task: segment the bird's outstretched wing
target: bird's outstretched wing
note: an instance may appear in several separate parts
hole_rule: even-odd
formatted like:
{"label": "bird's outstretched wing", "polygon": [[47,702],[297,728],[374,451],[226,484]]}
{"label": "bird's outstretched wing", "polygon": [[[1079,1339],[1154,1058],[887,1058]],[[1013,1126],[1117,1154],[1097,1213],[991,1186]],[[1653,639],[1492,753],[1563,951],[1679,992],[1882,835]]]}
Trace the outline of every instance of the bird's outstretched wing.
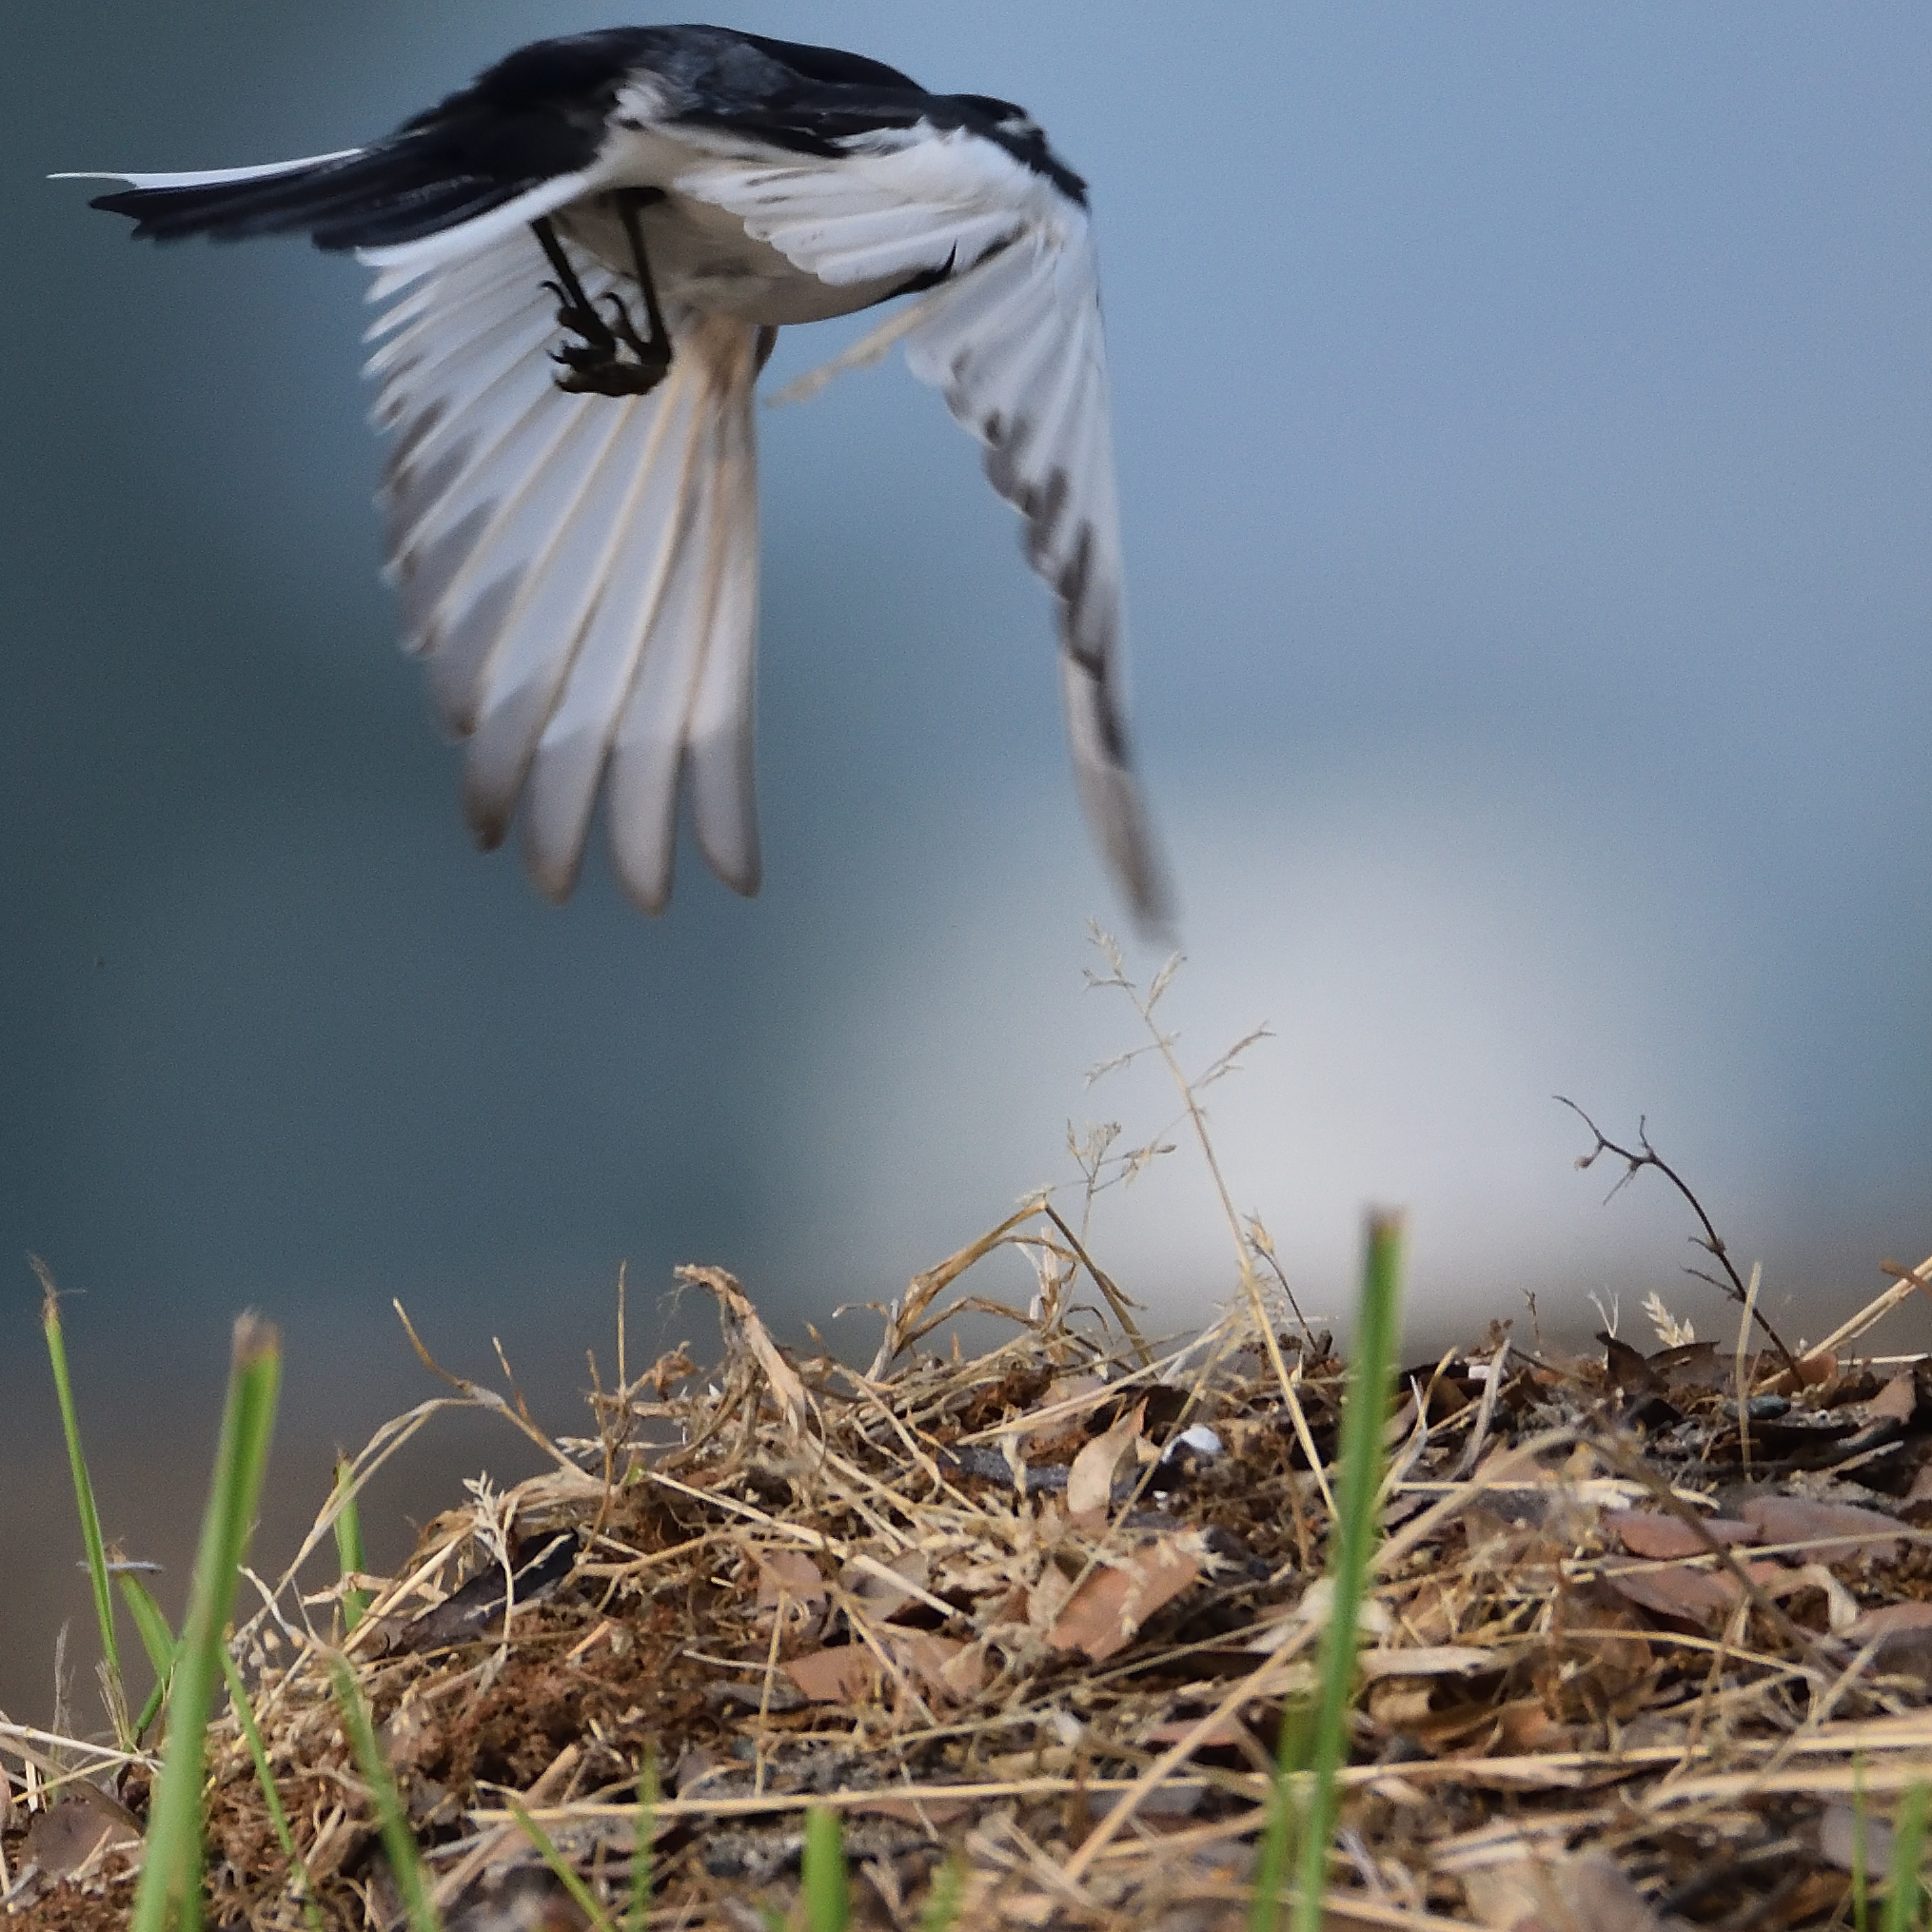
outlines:
{"label": "bird's outstretched wing", "polygon": [[1119,519],[1096,265],[1085,208],[1050,176],[972,128],[938,130],[926,127],[851,139],[835,162],[806,156],[774,165],[721,159],[680,175],[678,191],[723,207],[797,265],[834,284],[891,275],[952,277],[924,296],[904,339],[912,370],[942,390],[953,415],[983,442],[988,478],[1024,518],[1027,557],[1056,595],[1067,722],[1080,795],[1106,854],[1144,925],[1159,930],[1173,921],[1166,865],[1133,769],[1127,724]]}
{"label": "bird's outstretched wing", "polygon": [[[376,417],[396,435],[383,493],[389,524],[389,566],[402,594],[407,646],[426,659],[432,699],[445,725],[467,741],[463,787],[470,824],[486,846],[502,841],[522,798],[523,853],[535,882],[553,898],[565,897],[578,876],[600,782],[607,777],[611,851],[625,890],[646,910],[661,910],[670,892],[680,779],[687,778],[696,837],[711,866],[739,892],[755,892],[759,875],[752,753],[759,533],[752,399],[764,345],[757,328],[715,317],[669,315],[677,351],[668,377],[650,395],[619,398],[564,394],[553,383],[554,300],[535,281],[527,235],[416,275],[397,270],[379,279],[371,298],[390,304],[370,332],[379,342],[368,367],[382,384]],[[578,264],[587,292],[601,301],[614,278],[586,258]]]}

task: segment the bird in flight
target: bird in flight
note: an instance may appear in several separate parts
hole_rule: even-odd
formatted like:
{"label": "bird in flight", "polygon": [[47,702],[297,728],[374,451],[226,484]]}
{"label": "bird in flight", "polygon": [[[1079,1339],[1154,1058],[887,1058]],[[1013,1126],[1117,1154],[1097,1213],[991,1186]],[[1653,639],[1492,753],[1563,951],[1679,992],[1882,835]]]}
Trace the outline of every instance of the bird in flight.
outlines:
{"label": "bird in flight", "polygon": [[380,498],[408,650],[424,659],[437,715],[465,744],[463,805],[480,842],[496,847],[519,814],[529,874],[554,900],[572,891],[601,787],[615,870],[631,898],[654,913],[669,898],[680,790],[702,855],[726,884],[750,895],[760,881],[752,743],[759,551],[753,391],[779,328],[908,300],[844,362],[871,359],[895,342],[982,444],[988,478],[1023,519],[1026,554],[1056,600],[1063,699],[1079,795],[1110,867],[1142,924],[1159,929],[1170,916],[1165,871],[1133,770],[1124,708],[1120,537],[1097,279],[1085,188],[1023,109],[989,96],[930,93],[890,66],[849,53],[709,26],[621,28],[533,43],[371,146],[266,166],[191,173],[105,175],[125,186],[93,201],[156,240],[306,233],[324,250],[353,251],[374,271],[376,419],[394,438]]}

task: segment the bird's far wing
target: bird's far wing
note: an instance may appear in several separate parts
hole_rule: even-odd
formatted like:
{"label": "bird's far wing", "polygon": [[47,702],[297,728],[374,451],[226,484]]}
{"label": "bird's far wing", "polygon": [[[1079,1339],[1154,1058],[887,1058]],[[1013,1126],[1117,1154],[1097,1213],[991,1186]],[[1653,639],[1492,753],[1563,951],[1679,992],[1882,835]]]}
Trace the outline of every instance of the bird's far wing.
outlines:
{"label": "bird's far wing", "polygon": [[[966,128],[939,129],[922,123],[909,128],[887,128],[843,140],[838,158],[747,159],[727,155],[700,161],[678,174],[676,191],[724,208],[743,221],[747,231],[826,283],[840,285],[968,267],[1033,221],[1051,220],[1058,191],[994,141]],[[679,134],[698,146],[702,134],[680,127]]]}
{"label": "bird's far wing", "polygon": [[1173,916],[1165,865],[1132,764],[1126,718],[1121,545],[1097,271],[1085,209],[994,142],[964,129],[896,146],[880,135],[875,150],[781,165],[716,162],[680,176],[679,190],[724,206],[798,265],[833,282],[962,268],[907,313],[906,350],[914,373],[940,388],[954,416],[983,442],[988,478],[1025,519],[1027,557],[1058,597],[1063,686],[1069,735],[1081,798],[1110,863],[1145,928],[1165,929]]}
{"label": "bird's far wing", "polygon": [[1084,217],[1077,222],[1032,227],[993,257],[926,299],[924,319],[906,337],[907,362],[917,376],[940,388],[954,416],[983,442],[988,479],[1024,519],[1026,556],[1057,598],[1063,696],[1079,793],[1107,858],[1143,927],[1155,932],[1172,925],[1173,908],[1165,862],[1133,768],[1128,730],[1120,528],[1097,275]]}
{"label": "bird's far wing", "polygon": [[[428,270],[394,269],[379,278],[371,299],[390,304],[370,332],[379,341],[368,368],[381,384],[376,419],[396,436],[383,492],[408,648],[426,658],[431,696],[445,725],[466,740],[464,806],[482,843],[501,843],[522,799],[525,858],[540,890],[562,899],[578,876],[599,785],[608,774],[612,853],[627,892],[649,910],[661,909],[670,890],[680,778],[688,771],[696,834],[709,863],[739,892],[756,891],[759,864],[751,771],[758,532],[751,408],[759,347],[756,329],[714,318],[670,317],[677,351],[667,379],[647,397],[567,395],[553,384],[554,298],[541,286],[535,246],[521,236]],[[607,269],[580,257],[584,290],[600,303],[615,285]]]}

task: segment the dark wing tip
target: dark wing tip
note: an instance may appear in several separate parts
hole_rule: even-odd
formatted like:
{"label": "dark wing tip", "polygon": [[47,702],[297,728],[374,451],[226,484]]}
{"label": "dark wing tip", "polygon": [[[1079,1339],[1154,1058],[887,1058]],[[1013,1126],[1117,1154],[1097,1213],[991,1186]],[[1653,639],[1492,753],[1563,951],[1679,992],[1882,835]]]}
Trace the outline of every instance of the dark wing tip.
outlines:
{"label": "dark wing tip", "polygon": [[1177,936],[1178,906],[1170,867],[1136,776],[1127,762],[1095,765],[1079,761],[1076,773],[1082,800],[1108,864],[1130,908],[1138,936],[1149,942],[1173,943]]}

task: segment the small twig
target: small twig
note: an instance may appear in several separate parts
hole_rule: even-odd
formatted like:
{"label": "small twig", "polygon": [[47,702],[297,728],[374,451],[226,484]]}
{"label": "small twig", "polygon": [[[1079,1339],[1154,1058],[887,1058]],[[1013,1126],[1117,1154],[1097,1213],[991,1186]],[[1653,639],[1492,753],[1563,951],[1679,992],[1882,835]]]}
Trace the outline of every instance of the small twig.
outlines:
{"label": "small twig", "polygon": [[1153,1357],[1131,1312],[1132,1304],[1108,1274],[1094,1262],[1081,1237],[1076,1234],[1051,1202],[1043,1201],[1040,1210],[1069,1243],[1074,1254],[1085,1268],[1102,1294],[1143,1366],[1151,1365]]}
{"label": "small twig", "polygon": [[1258,1214],[1251,1213],[1247,1220],[1247,1232],[1251,1247],[1261,1255],[1278,1283],[1310,1348],[1314,1347],[1314,1334],[1307,1316],[1300,1308],[1275,1250],[1272,1239]]}
{"label": "small twig", "polygon": [[426,1368],[473,1405],[498,1412],[524,1434],[538,1449],[554,1461],[562,1471],[589,1482],[593,1480],[545,1435],[534,1422],[522,1415],[496,1391],[445,1370],[427,1350],[399,1300],[392,1298],[391,1304],[416,1354]]}
{"label": "small twig", "polygon": [[1488,1375],[1471,1434],[1452,1473],[1454,1480],[1463,1480],[1473,1474],[1481,1459],[1481,1452],[1489,1435],[1501,1388],[1505,1379],[1511,1345],[1507,1335],[1499,1344],[1490,1359]]}
{"label": "small twig", "polygon": [[1656,1169],[1672,1184],[1699,1220],[1704,1234],[1691,1236],[1693,1243],[1711,1255],[1725,1271],[1724,1282],[1694,1269],[1686,1271],[1713,1283],[1748,1310],[1795,1380],[1799,1375],[1797,1360],[1764,1312],[1755,1307],[1749,1289],[1731,1260],[1725,1244],[1694,1192],[1677,1172],[1658,1154],[1647,1139],[1645,1121],[1640,1118],[1637,1153],[1607,1138],[1580,1105],[1560,1094],[1552,1097],[1578,1115],[1596,1140],[1596,1146],[1574,1163],[1579,1171],[1587,1171],[1601,1154],[1607,1153],[1626,1162],[1626,1171],[1606,1198],[1612,1198],[1646,1167]]}

